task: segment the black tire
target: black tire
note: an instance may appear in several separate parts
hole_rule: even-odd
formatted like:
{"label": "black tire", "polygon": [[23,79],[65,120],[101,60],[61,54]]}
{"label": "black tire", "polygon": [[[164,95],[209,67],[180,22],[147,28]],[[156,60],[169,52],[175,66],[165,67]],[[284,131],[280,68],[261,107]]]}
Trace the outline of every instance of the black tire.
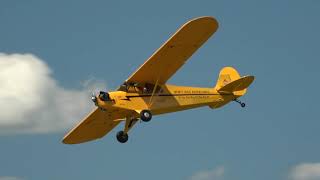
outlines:
{"label": "black tire", "polygon": [[116,136],[118,141],[121,143],[125,143],[128,141],[128,137],[129,138],[127,133],[124,133],[124,131],[119,131]]}
{"label": "black tire", "polygon": [[247,105],[245,103],[241,103],[241,107],[243,108]]}
{"label": "black tire", "polygon": [[140,113],[140,119],[145,122],[149,122],[152,118],[152,115],[150,111],[148,110],[142,110]]}

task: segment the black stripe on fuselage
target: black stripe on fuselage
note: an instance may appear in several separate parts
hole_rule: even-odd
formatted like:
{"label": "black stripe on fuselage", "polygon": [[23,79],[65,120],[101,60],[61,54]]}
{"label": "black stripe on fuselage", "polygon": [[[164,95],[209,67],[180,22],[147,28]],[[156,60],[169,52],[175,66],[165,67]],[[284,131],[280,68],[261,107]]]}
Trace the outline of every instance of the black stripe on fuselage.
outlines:
{"label": "black stripe on fuselage", "polygon": [[[234,95],[232,94],[222,94],[215,93],[211,94],[156,94],[152,96],[190,96],[205,95]],[[150,97],[153,95],[149,94],[144,94],[146,95],[140,95],[126,96],[128,98],[143,97]]]}

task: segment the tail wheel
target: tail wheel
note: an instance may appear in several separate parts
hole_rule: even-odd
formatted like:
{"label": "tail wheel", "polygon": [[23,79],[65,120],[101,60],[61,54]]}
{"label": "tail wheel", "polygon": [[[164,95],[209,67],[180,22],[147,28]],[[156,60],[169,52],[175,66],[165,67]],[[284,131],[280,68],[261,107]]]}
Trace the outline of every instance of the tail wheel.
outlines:
{"label": "tail wheel", "polygon": [[128,138],[128,134],[123,131],[119,131],[116,136],[118,141],[121,143],[126,143],[127,142],[129,137]]}
{"label": "tail wheel", "polygon": [[150,111],[148,110],[142,110],[140,113],[140,117],[142,121],[147,122],[151,120],[152,119],[152,115]]}
{"label": "tail wheel", "polygon": [[232,100],[240,104],[243,109],[246,105],[246,104],[237,99]]}

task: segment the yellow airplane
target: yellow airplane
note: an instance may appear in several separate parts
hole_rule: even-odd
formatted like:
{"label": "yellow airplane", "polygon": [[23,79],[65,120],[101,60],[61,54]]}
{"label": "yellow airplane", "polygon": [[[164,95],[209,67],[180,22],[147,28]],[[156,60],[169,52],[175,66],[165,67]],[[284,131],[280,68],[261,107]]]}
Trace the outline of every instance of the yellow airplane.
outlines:
{"label": "yellow airplane", "polygon": [[81,122],[70,131],[63,139],[63,143],[68,144],[77,144],[101,138],[117,126],[120,122],[124,121],[124,129],[118,132],[116,136],[119,143],[125,143],[128,139],[128,132],[136,123],[140,119],[145,122],[151,121],[152,116],[167,113],[205,106],[208,106],[213,109],[221,107],[232,101],[236,101],[243,107],[246,105],[237,99],[244,95],[248,87],[254,81],[254,76],[246,76],[240,77],[239,73],[232,67],[226,67],[221,70],[215,87],[207,87],[209,88],[180,86],[165,84],[169,79],[192,55],[197,49],[203,45],[218,28],[218,22],[212,17],[200,17],[190,21],[185,24],[166,42],[114,92],[106,92],[100,91],[99,95],[93,95],[92,100],[95,104],[98,107],[92,112]]}

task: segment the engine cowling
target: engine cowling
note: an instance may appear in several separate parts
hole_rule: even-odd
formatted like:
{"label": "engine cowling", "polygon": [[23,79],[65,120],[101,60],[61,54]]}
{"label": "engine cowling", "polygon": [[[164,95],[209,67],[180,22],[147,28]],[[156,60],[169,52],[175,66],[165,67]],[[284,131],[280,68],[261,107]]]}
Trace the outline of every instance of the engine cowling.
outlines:
{"label": "engine cowling", "polygon": [[99,95],[99,99],[102,101],[111,101],[109,93],[102,91],[100,91]]}

